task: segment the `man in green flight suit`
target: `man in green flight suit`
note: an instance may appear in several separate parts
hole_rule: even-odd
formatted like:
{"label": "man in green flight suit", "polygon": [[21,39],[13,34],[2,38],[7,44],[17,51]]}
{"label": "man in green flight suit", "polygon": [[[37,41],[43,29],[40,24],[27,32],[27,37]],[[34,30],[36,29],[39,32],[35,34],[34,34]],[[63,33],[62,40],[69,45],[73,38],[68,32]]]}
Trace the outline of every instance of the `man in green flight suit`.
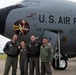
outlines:
{"label": "man in green flight suit", "polygon": [[45,75],[46,72],[47,74],[48,75],[52,75],[51,67],[53,56],[53,49],[51,45],[52,44],[48,44],[48,41],[46,37],[44,37],[42,41],[43,44],[42,45],[40,49],[40,53],[41,61],[41,75]]}

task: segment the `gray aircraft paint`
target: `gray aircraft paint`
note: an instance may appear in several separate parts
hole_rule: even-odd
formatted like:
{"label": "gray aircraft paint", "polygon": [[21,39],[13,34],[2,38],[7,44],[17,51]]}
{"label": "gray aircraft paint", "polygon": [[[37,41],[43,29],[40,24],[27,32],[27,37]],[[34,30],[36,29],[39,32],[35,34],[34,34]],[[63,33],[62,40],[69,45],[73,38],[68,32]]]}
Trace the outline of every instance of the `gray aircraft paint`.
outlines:
{"label": "gray aircraft paint", "polygon": [[64,50],[64,52],[69,51],[67,50],[72,51],[70,50],[76,51],[75,48],[76,50],[76,41],[75,43],[76,39],[76,15],[75,17],[76,13],[76,8],[73,7],[76,7],[76,3],[70,2],[63,0],[65,1],[61,0],[63,1],[53,0],[55,1],[48,0],[44,0],[46,1],[41,0],[40,2],[39,0],[40,4],[39,6],[26,7],[12,10],[7,17],[6,22],[5,32],[5,36],[9,36],[11,38],[12,35],[14,34],[13,25],[16,21],[22,19],[29,23],[30,27],[30,29],[29,33],[23,36],[20,36],[19,34],[19,40],[25,40],[27,42],[31,41],[29,40],[31,35],[32,34],[36,34],[34,35],[39,36],[40,41],[41,40],[43,36],[44,30],[48,30],[52,32],[55,32],[60,31],[62,34],[62,40],[66,38],[66,41],[62,41],[61,44],[61,50]]}

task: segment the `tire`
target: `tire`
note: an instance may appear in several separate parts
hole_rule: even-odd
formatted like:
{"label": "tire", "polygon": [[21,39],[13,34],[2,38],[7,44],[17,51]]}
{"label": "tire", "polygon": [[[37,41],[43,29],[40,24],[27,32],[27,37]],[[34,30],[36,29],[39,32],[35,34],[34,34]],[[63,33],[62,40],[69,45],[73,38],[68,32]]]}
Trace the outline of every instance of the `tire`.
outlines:
{"label": "tire", "polygon": [[[58,58],[56,63],[55,60],[55,58],[54,58],[52,63],[52,67],[57,70],[65,70],[67,67],[67,60],[63,57],[61,57],[60,64],[60,69],[59,66],[59,60]],[[55,67],[55,62],[57,65]]]}

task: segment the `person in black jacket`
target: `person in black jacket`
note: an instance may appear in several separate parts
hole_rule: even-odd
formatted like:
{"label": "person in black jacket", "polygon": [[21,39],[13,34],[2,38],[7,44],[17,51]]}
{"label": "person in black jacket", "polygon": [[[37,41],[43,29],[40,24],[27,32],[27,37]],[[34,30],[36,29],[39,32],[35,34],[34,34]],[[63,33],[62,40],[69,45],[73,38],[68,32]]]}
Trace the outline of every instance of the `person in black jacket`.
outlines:
{"label": "person in black jacket", "polygon": [[3,50],[7,55],[5,66],[4,75],[8,75],[9,73],[10,68],[12,65],[12,75],[16,75],[17,67],[18,57],[18,53],[19,55],[20,49],[21,47],[17,41],[17,35],[13,35],[13,36],[12,40],[7,42]]}
{"label": "person in black jacket", "polygon": [[28,75],[28,48],[26,46],[24,41],[22,41],[21,44],[22,47],[20,51],[20,75]]}
{"label": "person in black jacket", "polygon": [[29,50],[28,48],[29,52],[29,57],[30,69],[30,75],[34,75],[34,66],[36,69],[36,75],[40,75],[39,68],[39,60],[40,50],[41,42],[37,40],[36,39],[35,35],[31,35],[31,39],[30,37],[31,41],[29,44],[29,48],[28,46]]}

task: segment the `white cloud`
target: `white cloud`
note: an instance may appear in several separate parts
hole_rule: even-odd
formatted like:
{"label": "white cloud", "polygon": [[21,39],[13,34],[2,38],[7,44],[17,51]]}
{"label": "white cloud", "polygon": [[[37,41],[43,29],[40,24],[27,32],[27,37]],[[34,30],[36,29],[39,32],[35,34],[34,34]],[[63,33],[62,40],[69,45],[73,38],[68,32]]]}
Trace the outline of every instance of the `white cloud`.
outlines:
{"label": "white cloud", "polygon": [[15,4],[23,0],[0,0],[0,8],[2,8]]}
{"label": "white cloud", "polygon": [[[0,9],[6,7],[17,3],[21,1],[24,1],[22,0],[0,0]],[[76,0],[68,0],[69,1],[76,2]],[[67,1],[67,0],[66,0],[66,1]]]}
{"label": "white cloud", "polygon": [[9,41],[11,40],[1,35],[0,36],[0,53],[4,53],[3,50],[4,47],[7,41]]}
{"label": "white cloud", "polygon": [[76,0],[70,0],[68,1],[76,2]]}

